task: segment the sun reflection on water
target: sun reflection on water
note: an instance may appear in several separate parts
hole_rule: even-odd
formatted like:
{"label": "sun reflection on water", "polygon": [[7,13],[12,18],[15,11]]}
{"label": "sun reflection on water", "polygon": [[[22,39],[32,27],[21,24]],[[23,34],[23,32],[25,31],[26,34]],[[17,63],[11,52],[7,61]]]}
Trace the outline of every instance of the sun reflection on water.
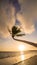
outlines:
{"label": "sun reflection on water", "polygon": [[23,55],[21,55],[21,60],[24,60],[25,58],[25,56]]}
{"label": "sun reflection on water", "polygon": [[24,52],[24,50],[27,48],[22,44],[18,46],[18,48],[20,52],[20,57],[21,61],[25,60],[26,58]]}

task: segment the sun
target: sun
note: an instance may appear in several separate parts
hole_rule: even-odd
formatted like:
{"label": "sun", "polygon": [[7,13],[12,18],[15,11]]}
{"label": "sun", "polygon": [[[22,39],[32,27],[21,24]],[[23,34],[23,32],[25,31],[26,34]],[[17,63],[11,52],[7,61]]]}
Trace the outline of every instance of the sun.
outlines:
{"label": "sun", "polygon": [[25,50],[25,46],[22,44],[23,45],[19,45],[19,47],[18,47],[20,51],[24,51]]}

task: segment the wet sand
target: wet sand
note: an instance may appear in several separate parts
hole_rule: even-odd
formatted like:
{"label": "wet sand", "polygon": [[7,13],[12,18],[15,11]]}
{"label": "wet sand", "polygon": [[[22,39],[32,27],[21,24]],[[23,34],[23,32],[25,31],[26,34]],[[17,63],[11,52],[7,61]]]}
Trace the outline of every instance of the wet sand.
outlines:
{"label": "wet sand", "polygon": [[15,64],[13,65],[37,65],[37,55],[34,56],[28,59]]}

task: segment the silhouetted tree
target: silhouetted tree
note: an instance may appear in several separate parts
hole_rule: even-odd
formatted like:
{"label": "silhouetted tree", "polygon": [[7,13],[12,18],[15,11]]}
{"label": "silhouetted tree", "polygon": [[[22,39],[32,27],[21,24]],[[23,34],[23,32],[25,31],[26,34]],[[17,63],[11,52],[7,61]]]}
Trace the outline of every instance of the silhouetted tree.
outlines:
{"label": "silhouetted tree", "polygon": [[23,42],[34,46],[37,47],[37,43],[30,42],[25,40],[16,39],[15,36],[22,36],[26,34],[17,34],[22,31],[21,30],[15,26],[14,27],[13,25],[12,30],[11,32],[8,28],[8,30],[10,33],[11,35],[12,33],[12,38],[17,41]]}

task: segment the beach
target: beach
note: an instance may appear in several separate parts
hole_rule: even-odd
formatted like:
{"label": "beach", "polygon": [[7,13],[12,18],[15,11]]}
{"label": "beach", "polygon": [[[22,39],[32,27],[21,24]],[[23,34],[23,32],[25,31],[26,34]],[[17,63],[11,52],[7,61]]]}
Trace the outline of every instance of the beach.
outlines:
{"label": "beach", "polygon": [[[23,65],[22,63],[23,63],[24,60],[24,63],[26,62],[26,63],[28,63],[28,64],[24,64],[24,65],[28,65],[30,63],[30,61],[32,61],[34,59],[36,63],[37,60],[36,60],[37,59],[37,52],[31,52],[31,53],[23,54],[23,52],[20,53],[20,55],[17,56],[17,55],[12,57],[12,56],[7,56],[8,57],[2,58],[0,59],[0,65],[14,65],[15,64],[15,65]],[[37,64],[34,63],[35,65],[37,65]],[[14,53],[11,53],[14,54]],[[8,55],[8,54],[5,54]],[[32,64],[34,61],[33,61]],[[31,59],[29,60],[29,59]],[[21,64],[20,64],[21,63]]]}

